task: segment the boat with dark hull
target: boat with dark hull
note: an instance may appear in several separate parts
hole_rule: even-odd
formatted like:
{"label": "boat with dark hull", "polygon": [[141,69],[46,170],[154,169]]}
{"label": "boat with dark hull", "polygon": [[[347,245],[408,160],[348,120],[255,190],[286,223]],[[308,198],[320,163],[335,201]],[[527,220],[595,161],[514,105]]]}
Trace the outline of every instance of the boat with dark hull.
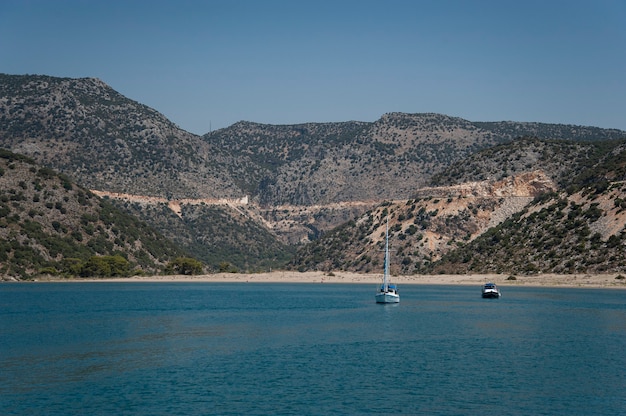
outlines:
{"label": "boat with dark hull", "polygon": [[496,284],[491,282],[487,282],[489,283],[484,284],[482,288],[482,297],[485,298],[497,298],[501,297],[501,293],[498,288]]}

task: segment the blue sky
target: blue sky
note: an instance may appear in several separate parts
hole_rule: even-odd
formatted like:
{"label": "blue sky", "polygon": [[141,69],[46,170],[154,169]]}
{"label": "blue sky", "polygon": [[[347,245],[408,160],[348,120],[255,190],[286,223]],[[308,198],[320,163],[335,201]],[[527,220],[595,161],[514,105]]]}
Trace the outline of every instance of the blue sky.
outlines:
{"label": "blue sky", "polygon": [[158,0],[1,0],[0,5],[0,72],[11,74],[42,74],[63,77],[98,77],[125,96],[156,109],[184,129],[200,135],[242,120],[273,124],[292,124],[305,122],[374,121],[386,112],[437,112],[474,121],[535,121],[626,129],[626,0],[527,0],[523,1],[369,0],[257,0],[162,1]]}

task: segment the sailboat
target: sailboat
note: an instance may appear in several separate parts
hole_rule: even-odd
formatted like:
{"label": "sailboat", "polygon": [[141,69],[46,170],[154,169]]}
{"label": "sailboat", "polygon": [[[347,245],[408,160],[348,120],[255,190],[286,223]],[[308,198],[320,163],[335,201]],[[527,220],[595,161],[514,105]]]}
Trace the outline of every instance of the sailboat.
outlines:
{"label": "sailboat", "polygon": [[400,299],[396,285],[390,283],[389,270],[389,255],[388,216],[387,221],[385,237],[385,255],[384,266],[383,281],[378,291],[375,296],[376,303],[399,303]]}

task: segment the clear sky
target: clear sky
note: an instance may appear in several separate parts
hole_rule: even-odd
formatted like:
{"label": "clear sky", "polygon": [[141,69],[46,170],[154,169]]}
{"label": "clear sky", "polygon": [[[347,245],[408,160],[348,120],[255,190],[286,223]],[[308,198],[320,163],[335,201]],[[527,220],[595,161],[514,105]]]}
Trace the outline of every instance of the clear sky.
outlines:
{"label": "clear sky", "polygon": [[63,77],[97,77],[127,97],[158,110],[184,129],[200,135],[242,120],[273,124],[292,124],[304,122],[375,121],[386,112],[435,112],[477,121],[534,121],[626,129],[626,0],[495,0],[491,1],[403,0],[199,0],[0,0],[0,72],[11,74],[40,74]]}

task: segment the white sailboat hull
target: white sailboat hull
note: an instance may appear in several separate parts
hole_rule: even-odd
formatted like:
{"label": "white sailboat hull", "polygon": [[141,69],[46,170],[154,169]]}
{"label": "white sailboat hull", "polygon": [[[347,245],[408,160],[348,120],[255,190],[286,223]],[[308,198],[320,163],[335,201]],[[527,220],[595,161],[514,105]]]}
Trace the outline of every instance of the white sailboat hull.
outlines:
{"label": "white sailboat hull", "polygon": [[397,293],[387,292],[382,292],[375,295],[376,303],[399,303],[400,299],[399,295]]}
{"label": "white sailboat hull", "polygon": [[379,291],[375,296],[376,303],[386,304],[393,303],[399,303],[400,299],[397,289],[396,285],[389,283],[389,232],[389,220],[387,216],[387,221],[385,235],[385,249],[384,268],[383,281]]}

